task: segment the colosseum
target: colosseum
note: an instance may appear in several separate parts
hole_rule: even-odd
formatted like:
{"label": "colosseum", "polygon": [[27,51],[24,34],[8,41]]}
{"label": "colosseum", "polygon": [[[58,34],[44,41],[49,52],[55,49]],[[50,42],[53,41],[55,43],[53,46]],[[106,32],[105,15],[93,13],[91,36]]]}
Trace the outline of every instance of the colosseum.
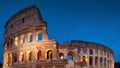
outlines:
{"label": "colosseum", "polygon": [[70,42],[66,42],[62,44],[60,44],[55,40],[50,39],[48,34],[47,31],[47,25],[46,21],[43,20],[38,8],[34,5],[32,5],[18,12],[9,19],[5,25],[4,42],[4,46],[3,44],[4,49],[3,58],[3,67],[1,68],[114,68],[114,55],[113,51],[109,48],[101,44],[92,42],[83,41],[77,40],[73,40]]}

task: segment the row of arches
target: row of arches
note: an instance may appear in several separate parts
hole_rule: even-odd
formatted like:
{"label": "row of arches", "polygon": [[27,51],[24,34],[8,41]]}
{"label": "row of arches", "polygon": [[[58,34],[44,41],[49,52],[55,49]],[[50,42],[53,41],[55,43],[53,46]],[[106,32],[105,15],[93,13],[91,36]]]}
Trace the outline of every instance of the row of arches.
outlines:
{"label": "row of arches", "polygon": [[[95,66],[96,66],[100,65],[105,67],[111,65],[112,63],[112,61],[102,57],[97,57],[97,55],[94,59],[96,60],[93,60],[93,57],[91,55],[89,58],[89,65],[91,65],[95,64]],[[104,59],[104,60],[103,61],[103,59]]]}
{"label": "row of arches", "polygon": [[[14,44],[16,46],[20,44],[24,44],[26,42],[33,42],[34,38],[33,40],[34,36],[33,33],[28,33],[27,36],[25,35],[24,34],[19,36],[20,37],[17,36],[13,39],[8,40],[7,44],[6,42],[6,47],[9,48],[11,48]],[[35,40],[40,41],[42,40],[42,33],[40,32],[36,32],[35,39]]]}
{"label": "row of arches", "polygon": [[[33,42],[33,34],[32,33],[28,33],[26,37],[24,36],[26,35],[21,35],[19,39],[19,37],[15,37],[15,42],[14,40],[15,45],[18,45],[20,42],[20,44],[24,44],[26,42],[26,38],[29,42]],[[36,38],[35,39],[39,41],[42,40],[42,33],[41,32],[37,32],[36,34]]]}
{"label": "row of arches", "polygon": [[[4,56],[6,60],[6,62],[8,65],[9,63],[14,63],[14,62],[22,62],[25,61],[26,58],[26,61],[31,61],[33,57],[33,54],[32,51],[27,51],[26,55],[24,54],[24,52],[20,52],[19,54],[18,53],[10,53]],[[48,50],[46,53],[47,56],[46,57],[47,60],[52,60],[52,50]],[[42,60],[42,51],[41,50],[38,51],[36,55],[36,60]],[[26,57],[25,57],[26,56]]]}

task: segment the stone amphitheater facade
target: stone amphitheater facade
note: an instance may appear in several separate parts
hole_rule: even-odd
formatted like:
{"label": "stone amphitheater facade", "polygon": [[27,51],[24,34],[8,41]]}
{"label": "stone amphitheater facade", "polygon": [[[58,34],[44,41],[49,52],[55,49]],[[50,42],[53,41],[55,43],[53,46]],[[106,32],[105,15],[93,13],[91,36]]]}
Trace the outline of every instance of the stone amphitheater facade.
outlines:
{"label": "stone amphitheater facade", "polygon": [[7,22],[5,26],[5,31],[4,35],[5,35],[4,39],[4,43],[3,48],[4,46],[3,61],[3,67],[1,68],[114,68],[114,56],[113,51],[109,48],[101,44],[96,43],[92,42],[82,41],[77,40],[73,40],[70,42],[66,42],[62,44],[57,43],[57,42],[58,41],[49,39],[49,37],[47,31],[47,25],[46,21],[43,20],[38,8],[34,5],[31,6],[26,8],[18,12],[10,18]]}

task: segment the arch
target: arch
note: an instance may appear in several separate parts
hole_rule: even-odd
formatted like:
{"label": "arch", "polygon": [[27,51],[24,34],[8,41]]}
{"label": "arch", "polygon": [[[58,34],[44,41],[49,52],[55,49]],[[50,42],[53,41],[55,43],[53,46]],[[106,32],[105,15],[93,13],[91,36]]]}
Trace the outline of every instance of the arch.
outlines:
{"label": "arch", "polygon": [[89,58],[89,65],[93,65],[93,57],[91,55]]}
{"label": "arch", "polygon": [[20,52],[19,57],[19,62],[25,61],[24,60],[24,53],[22,52]]}
{"label": "arch", "polygon": [[18,45],[18,37],[15,37],[14,42],[15,45]]}
{"label": "arch", "polygon": [[3,63],[4,61],[7,65],[9,62],[9,56],[8,55],[10,54],[5,54],[4,57]]}
{"label": "arch", "polygon": [[21,35],[20,39],[20,43],[23,44],[25,43],[25,36],[23,35]]}
{"label": "arch", "polygon": [[52,50],[48,50],[47,53],[47,58],[48,60],[52,60]]}
{"label": "arch", "polygon": [[12,63],[13,61],[12,57],[13,59],[13,57],[11,53],[9,55],[9,63]]}
{"label": "arch", "polygon": [[27,36],[27,37],[30,43],[31,42],[33,41],[33,36],[31,32],[29,32]]}
{"label": "arch", "polygon": [[64,54],[62,53],[60,53],[59,56],[62,61],[64,58]]}
{"label": "arch", "polygon": [[67,59],[70,60],[74,60],[74,53],[73,52],[69,52],[67,56]]}
{"label": "arch", "polygon": [[30,51],[28,51],[27,56],[27,60],[30,61],[32,60],[32,52]]}
{"label": "arch", "polygon": [[42,56],[42,53],[40,49],[37,53],[37,60],[41,60]]}
{"label": "arch", "polygon": [[13,61],[16,62],[17,62],[17,53],[13,53]]}
{"label": "arch", "polygon": [[101,56],[100,59],[100,65],[102,65],[103,60]]}
{"label": "arch", "polygon": [[40,31],[38,34],[37,40],[38,38],[38,41],[42,40],[42,33]]}
{"label": "arch", "polygon": [[8,40],[7,45],[7,49],[9,49],[10,45]]}
{"label": "arch", "polygon": [[88,59],[87,55],[84,55],[83,58],[83,62],[87,62],[88,60]]}
{"label": "arch", "polygon": [[30,36],[30,40],[28,41],[32,42],[33,40],[33,35],[31,34]]}
{"label": "arch", "polygon": [[95,57],[95,65],[98,65],[98,57]]}
{"label": "arch", "polygon": [[106,57],[104,60],[104,67],[106,68]]}
{"label": "arch", "polygon": [[89,55],[92,55],[93,54],[93,50],[91,48],[89,51]]}
{"label": "arch", "polygon": [[10,49],[13,45],[13,39],[11,39],[10,42]]}

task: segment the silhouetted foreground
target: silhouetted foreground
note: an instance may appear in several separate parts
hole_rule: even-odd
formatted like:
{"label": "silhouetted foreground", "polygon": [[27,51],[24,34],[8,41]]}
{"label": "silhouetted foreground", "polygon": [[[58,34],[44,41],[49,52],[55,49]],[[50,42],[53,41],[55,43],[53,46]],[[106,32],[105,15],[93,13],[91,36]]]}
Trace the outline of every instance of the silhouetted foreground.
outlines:
{"label": "silhouetted foreground", "polygon": [[115,68],[120,68],[120,62],[116,62],[115,64]]}
{"label": "silhouetted foreground", "polygon": [[0,63],[0,68],[2,68],[2,63]]}

